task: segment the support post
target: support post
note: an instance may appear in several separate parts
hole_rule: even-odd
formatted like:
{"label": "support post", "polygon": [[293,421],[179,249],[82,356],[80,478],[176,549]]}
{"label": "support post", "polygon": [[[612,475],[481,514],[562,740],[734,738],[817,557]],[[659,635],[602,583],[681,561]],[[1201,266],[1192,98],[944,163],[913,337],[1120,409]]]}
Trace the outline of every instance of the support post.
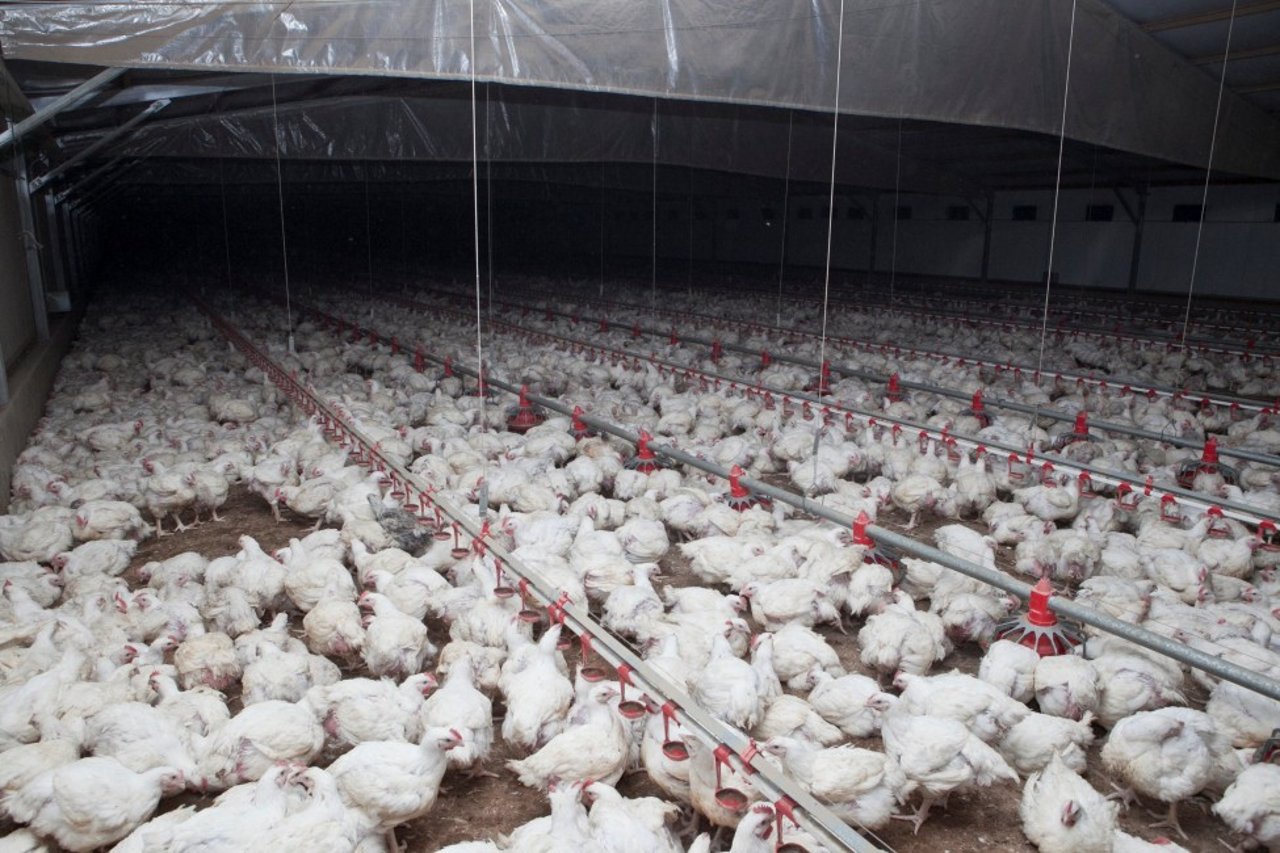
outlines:
{"label": "support post", "polygon": [[106,69],[70,91],[56,99],[6,131],[0,134],[0,152],[2,152],[17,139],[21,138],[38,128],[63,111],[75,106],[99,89],[122,75],[128,69],[120,67]]}
{"label": "support post", "polygon": [[22,240],[24,245],[28,279],[36,336],[39,343],[49,339],[48,322],[39,245],[29,189],[28,168],[25,153],[21,145],[15,149],[15,188]]}
{"label": "support post", "polygon": [[874,275],[877,261],[877,237],[879,224],[880,194],[875,192],[872,197],[870,223],[869,257],[868,280]]}
{"label": "support post", "polygon": [[65,303],[65,309],[61,303],[58,307],[59,310],[69,310],[70,296],[70,287],[65,258],[65,244],[59,228],[59,220],[57,207],[52,197],[46,195],[43,200],[47,227],[46,230],[50,241],[49,252],[52,258],[56,285],[56,292],[60,292]]}

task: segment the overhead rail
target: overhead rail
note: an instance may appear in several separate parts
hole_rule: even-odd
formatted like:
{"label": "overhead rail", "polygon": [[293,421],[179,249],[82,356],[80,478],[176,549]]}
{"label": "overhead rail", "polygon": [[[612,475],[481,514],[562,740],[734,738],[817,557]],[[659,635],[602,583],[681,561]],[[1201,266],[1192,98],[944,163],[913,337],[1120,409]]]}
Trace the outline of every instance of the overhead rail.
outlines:
{"label": "overhead rail", "polygon": [[[489,520],[463,511],[412,472],[386,458],[346,412],[326,401],[310,386],[275,363],[206,303],[195,300],[212,324],[302,410],[324,424],[326,436],[355,451],[358,461],[387,474],[394,487],[404,491],[403,502],[425,523],[431,523],[437,510],[470,538],[474,554],[492,554],[504,569],[521,578],[520,591],[536,599],[548,610],[549,618],[571,628],[579,637],[591,636],[591,649],[614,668],[620,681],[626,686],[640,685],[663,704],[664,712],[713,750],[728,747],[720,754],[751,778],[751,784],[782,812],[793,803],[801,827],[829,844],[858,852],[878,850],[774,764],[759,758],[753,739],[703,710],[693,698],[657,672],[554,585],[489,536]],[[590,424],[635,442],[638,437],[592,417]],[[516,387],[486,374],[484,385],[519,394]],[[481,379],[475,371],[458,364],[455,371]],[[558,403],[540,400],[538,404],[563,409]]]}
{"label": "overhead rail", "polygon": [[[1055,614],[1118,636],[1190,666],[1268,697],[1280,701],[1280,682],[1057,595],[1049,597],[1048,606]],[[955,556],[875,524],[865,524],[865,533],[878,545],[884,545],[917,558],[934,562],[1028,601],[1033,587],[1004,573]],[[638,445],[641,436],[594,415],[578,412],[562,400],[534,394],[486,373],[482,379],[484,385],[520,396],[543,409],[580,420],[593,429]],[[739,483],[752,491],[851,531],[859,520],[797,494],[761,481],[739,476]],[[341,337],[349,332],[353,338],[380,345],[387,339],[379,333],[308,306],[301,306],[295,299],[294,308],[310,314]],[[731,470],[668,445],[661,445],[649,440],[647,445],[656,455],[727,480]],[[477,371],[448,357],[441,357],[415,346],[413,356],[481,381]],[[394,350],[398,345],[394,340],[385,343]],[[636,367],[641,359],[628,357]],[[474,522],[467,531],[475,536]]]}
{"label": "overhead rail", "polygon": [[[1173,445],[1204,452],[1205,443],[1145,430],[1127,425],[1091,419],[1089,423],[1090,428]],[[717,347],[759,357],[760,352],[744,346],[696,337],[679,335],[671,329],[665,330],[634,324],[632,330],[651,337],[666,338],[674,334],[682,341],[712,348]],[[1075,414],[1067,414],[1053,408],[1037,407],[998,398],[983,396],[984,405],[1069,423],[1075,419]],[[1280,468],[1280,457],[1232,447],[1217,447],[1218,455],[1254,462],[1263,465]],[[923,382],[899,380],[902,387],[963,400],[970,399],[971,393]],[[832,363],[828,367],[843,374],[882,384],[889,382],[890,376],[871,373],[857,367]],[[821,371],[822,367],[817,361],[770,353],[771,360]],[[609,318],[591,317],[545,308],[543,313],[590,323],[609,323]],[[521,308],[520,304],[495,300],[495,304]]]}
{"label": "overhead rail", "polygon": [[[1102,377],[1060,370],[1046,371],[1040,373],[1041,382],[1051,377],[1055,382],[1064,380],[1105,391],[1110,388],[1128,388],[1136,393],[1172,398],[1184,397],[1217,406],[1256,413],[1276,411],[1276,406],[1254,398],[1176,388],[1136,379],[1110,376]],[[848,348],[884,357],[890,354],[934,361],[944,365],[954,362],[959,367],[971,365],[990,368],[997,373],[1008,372],[1022,378],[1036,378],[1036,369],[1031,366],[942,351],[928,350],[828,334],[826,339],[829,346]],[[776,334],[800,336],[810,340],[820,340],[819,333],[794,328],[673,309],[653,308],[639,304],[579,296],[569,299],[544,295],[543,300],[609,306],[651,315],[655,313],[680,319],[699,318],[715,328],[733,328],[760,335]],[[424,290],[446,294],[455,299],[464,298],[456,292],[440,288],[419,287]],[[1063,333],[1054,332],[1058,342],[1062,340]],[[1260,354],[1257,358],[1270,360],[1270,356]],[[526,308],[526,303],[516,302],[517,307]],[[543,310],[546,305],[538,305],[538,310]]]}
{"label": "overhead rail", "polygon": [[23,138],[65,110],[75,107],[88,98],[101,88],[125,73],[128,69],[124,67],[110,67],[100,72],[83,83],[55,99],[9,129],[0,133],[0,153],[17,140]]}

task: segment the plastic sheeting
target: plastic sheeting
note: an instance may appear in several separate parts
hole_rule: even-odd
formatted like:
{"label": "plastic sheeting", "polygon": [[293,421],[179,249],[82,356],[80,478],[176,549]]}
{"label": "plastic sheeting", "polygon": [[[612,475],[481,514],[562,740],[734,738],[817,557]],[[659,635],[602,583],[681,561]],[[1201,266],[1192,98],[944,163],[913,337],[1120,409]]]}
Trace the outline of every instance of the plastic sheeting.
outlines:
{"label": "plastic sheeting", "polygon": [[[372,3],[362,0],[228,4],[46,3],[0,9],[0,43],[11,58],[102,65],[464,78],[516,84],[830,111],[833,106],[839,0],[751,3],[740,0],[476,0],[476,51],[472,57],[468,0],[412,0]],[[845,0],[841,112],[1021,129],[1055,135],[1059,130],[1071,3],[1061,0]],[[1217,90],[1216,81],[1163,47],[1099,0],[1079,0],[1066,133],[1074,139],[1199,167],[1207,162]],[[1232,94],[1224,99],[1214,166],[1228,172],[1280,179],[1280,123]],[[548,121],[522,128],[524,158],[553,158],[559,125]],[[363,132],[351,121],[348,132]]]}

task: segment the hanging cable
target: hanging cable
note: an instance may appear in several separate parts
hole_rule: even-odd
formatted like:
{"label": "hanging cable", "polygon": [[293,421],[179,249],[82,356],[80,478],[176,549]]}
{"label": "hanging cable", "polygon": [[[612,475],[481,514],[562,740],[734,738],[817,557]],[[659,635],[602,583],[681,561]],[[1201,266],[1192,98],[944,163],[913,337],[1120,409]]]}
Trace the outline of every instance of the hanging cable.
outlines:
{"label": "hanging cable", "polygon": [[[834,93],[833,104],[833,121],[825,261],[819,364],[819,375],[817,379],[817,390],[819,395],[828,392],[825,355],[828,319],[830,272],[833,235],[834,201],[838,138],[840,92],[843,38],[843,25],[845,6],[844,0],[840,0]],[[815,434],[813,450],[814,461],[813,486],[816,490],[819,457],[818,450],[822,429],[820,425]]]}
{"label": "hanging cable", "polygon": [[602,299],[604,295],[605,261],[605,178],[605,164],[601,161],[600,168],[599,217],[599,295]]}
{"label": "hanging cable", "polygon": [[789,178],[792,147],[792,139],[794,110],[788,110],[788,129],[787,146],[784,176],[784,193],[781,223],[780,253],[777,300],[775,314],[775,326],[781,326],[781,309],[786,253],[786,246],[789,204]]}
{"label": "hanging cable", "polygon": [[1181,345],[1185,356],[1188,334],[1190,313],[1198,265],[1198,259],[1203,231],[1203,226],[1207,212],[1207,199],[1214,155],[1227,67],[1230,60],[1230,51],[1237,5],[1237,0],[1232,0],[1232,4],[1220,77],[1211,136],[1208,159],[1202,193],[1202,201],[1196,236],[1187,300],[1185,309]]}
{"label": "hanging cable", "polygon": [[656,249],[656,227],[657,205],[656,193],[658,145],[658,104],[656,96],[653,101],[653,111],[651,125],[652,151],[652,181],[651,204],[651,308],[656,314],[656,274],[657,270]]}
{"label": "hanging cable", "polygon": [[474,0],[469,0],[470,55],[470,87],[473,211],[473,227],[477,373],[480,426],[482,432],[487,431],[485,409],[486,391],[483,356],[481,301],[478,181],[478,142],[476,96],[476,65]]}
{"label": "hanging cable", "polygon": [[281,145],[276,92],[275,74],[270,75],[273,115],[273,130],[275,142],[275,159],[278,195],[279,218],[281,232],[282,254],[288,335],[288,346],[290,353],[295,353],[295,346],[291,304],[289,271],[281,157]]}
{"label": "hanging cable", "polygon": [[896,256],[899,214],[901,153],[902,143],[902,121],[901,116],[898,120],[897,137],[897,148],[895,172],[894,209],[891,243],[891,266],[890,289],[890,308],[894,307],[895,299],[896,271]]}
{"label": "hanging cable", "polygon": [[491,132],[490,95],[491,83],[486,81],[485,92],[486,139],[485,143],[486,165],[486,227],[487,237],[486,241],[488,282],[488,320],[492,324],[494,274],[493,273],[492,206]]}
{"label": "hanging cable", "polygon": [[833,232],[832,225],[832,217],[834,210],[834,201],[840,89],[844,10],[844,0],[840,4],[838,30],[837,57],[833,111],[833,127],[831,157],[825,262],[824,267],[824,284],[819,365],[825,361],[831,257]]}
{"label": "hanging cable", "polygon": [[[1035,381],[1039,382],[1042,372],[1046,340],[1054,257],[1056,242],[1056,228],[1058,219],[1061,178],[1065,139],[1065,130],[1069,93],[1077,2],[1072,0],[1068,45],[1065,70],[1064,89],[1060,126],[1059,146],[1055,182],[1054,196],[1043,308],[1041,336]],[[1034,416],[1030,424],[1034,428],[1035,422]]]}

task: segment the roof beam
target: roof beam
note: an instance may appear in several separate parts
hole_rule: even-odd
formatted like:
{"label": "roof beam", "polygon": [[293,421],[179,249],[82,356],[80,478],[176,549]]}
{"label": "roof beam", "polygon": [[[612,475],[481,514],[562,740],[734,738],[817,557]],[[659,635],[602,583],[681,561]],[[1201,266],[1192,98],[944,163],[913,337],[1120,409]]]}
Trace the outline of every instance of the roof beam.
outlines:
{"label": "roof beam", "polygon": [[30,188],[31,193],[37,192],[43,187],[60,176],[77,163],[91,156],[109,144],[127,133],[140,123],[169,105],[169,99],[159,99],[124,123],[103,136],[91,145],[57,166],[46,174],[32,181]]}
{"label": "roof beam", "polygon": [[17,138],[24,136],[47,122],[61,112],[76,105],[105,85],[116,79],[129,69],[122,67],[110,67],[101,72],[48,104],[14,126],[0,134],[0,151],[2,151]]}
{"label": "roof beam", "polygon": [[1217,64],[1227,60],[1232,61],[1245,60],[1270,56],[1280,54],[1280,44],[1273,44],[1247,50],[1233,51],[1229,57],[1223,53],[1198,56],[1191,59],[1193,63],[1198,65]]}
{"label": "roof beam", "polygon": [[[1232,15],[1232,8],[1227,8],[1198,14],[1156,19],[1140,24],[1140,29],[1147,33],[1151,33],[1196,26],[1228,20]],[[1259,14],[1280,10],[1280,0],[1260,0],[1260,2],[1248,3],[1237,6],[1234,13],[1237,18],[1248,15]]]}

